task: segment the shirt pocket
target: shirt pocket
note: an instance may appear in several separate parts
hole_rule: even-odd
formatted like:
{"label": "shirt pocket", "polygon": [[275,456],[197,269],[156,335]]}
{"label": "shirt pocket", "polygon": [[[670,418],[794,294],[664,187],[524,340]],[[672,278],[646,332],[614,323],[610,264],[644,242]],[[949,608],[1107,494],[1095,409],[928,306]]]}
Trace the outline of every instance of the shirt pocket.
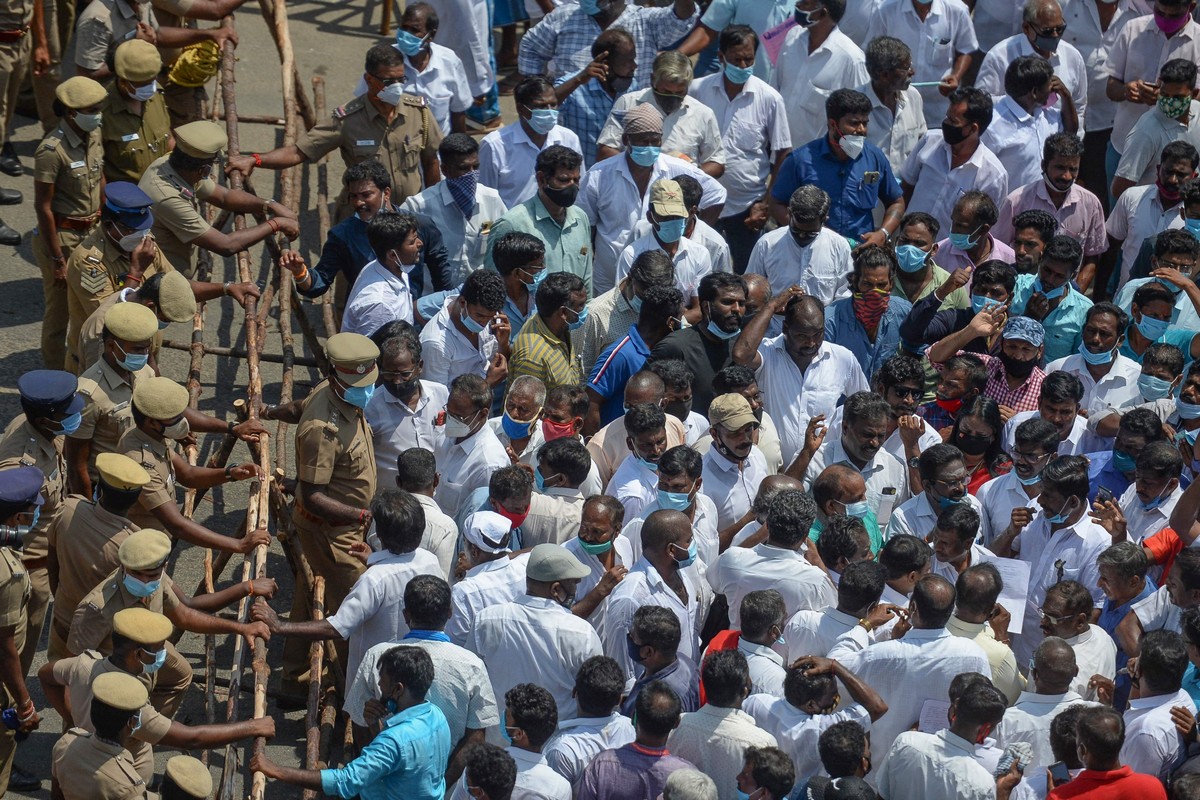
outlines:
{"label": "shirt pocket", "polygon": [[764,150],[765,140],[764,130],[743,121],[737,120],[732,122],[726,136],[726,140],[731,148],[747,154],[758,154]]}

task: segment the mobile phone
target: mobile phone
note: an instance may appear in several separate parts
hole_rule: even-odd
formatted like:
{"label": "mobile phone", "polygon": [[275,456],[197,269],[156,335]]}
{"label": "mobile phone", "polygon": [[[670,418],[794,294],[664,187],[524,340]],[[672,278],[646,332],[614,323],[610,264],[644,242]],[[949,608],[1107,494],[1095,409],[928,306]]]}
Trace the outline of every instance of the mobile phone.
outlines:
{"label": "mobile phone", "polygon": [[1096,498],[1097,502],[1112,502],[1114,498],[1112,491],[1106,487],[1101,487],[1097,492]]}
{"label": "mobile phone", "polygon": [[1070,782],[1071,776],[1068,768],[1064,761],[1059,761],[1050,765],[1048,769],[1055,786]]}

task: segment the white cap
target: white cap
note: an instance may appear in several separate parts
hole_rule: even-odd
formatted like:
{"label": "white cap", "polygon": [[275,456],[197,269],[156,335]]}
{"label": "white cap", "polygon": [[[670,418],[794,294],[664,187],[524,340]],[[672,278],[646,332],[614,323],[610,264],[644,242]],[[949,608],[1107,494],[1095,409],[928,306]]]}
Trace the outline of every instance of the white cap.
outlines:
{"label": "white cap", "polygon": [[511,523],[507,518],[493,511],[475,511],[466,518],[464,526],[464,535],[467,541],[475,545],[482,551],[495,554],[511,552]]}

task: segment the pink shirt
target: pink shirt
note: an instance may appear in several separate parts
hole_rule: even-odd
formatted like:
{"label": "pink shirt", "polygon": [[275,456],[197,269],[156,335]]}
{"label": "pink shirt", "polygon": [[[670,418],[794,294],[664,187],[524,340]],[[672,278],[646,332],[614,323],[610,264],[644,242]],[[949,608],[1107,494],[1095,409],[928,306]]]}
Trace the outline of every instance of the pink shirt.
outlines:
{"label": "pink shirt", "polygon": [[1042,210],[1050,214],[1058,221],[1061,233],[1071,236],[1080,241],[1085,256],[1098,256],[1107,250],[1106,228],[1103,208],[1097,196],[1077,183],[1073,184],[1061,208],[1057,208],[1051,200],[1044,179],[1039,179],[1013,190],[1005,199],[999,211],[999,219],[993,231],[994,235],[1006,241],[1011,240],[1014,233],[1012,222],[1014,217],[1027,210]]}
{"label": "pink shirt", "polygon": [[[934,258],[935,263],[947,271],[952,272],[959,268],[976,266],[967,253],[954,247],[948,237],[936,243],[938,248]],[[998,260],[1011,264],[1015,264],[1015,254],[1012,248],[990,233],[988,234],[992,247],[991,254],[987,260]]]}

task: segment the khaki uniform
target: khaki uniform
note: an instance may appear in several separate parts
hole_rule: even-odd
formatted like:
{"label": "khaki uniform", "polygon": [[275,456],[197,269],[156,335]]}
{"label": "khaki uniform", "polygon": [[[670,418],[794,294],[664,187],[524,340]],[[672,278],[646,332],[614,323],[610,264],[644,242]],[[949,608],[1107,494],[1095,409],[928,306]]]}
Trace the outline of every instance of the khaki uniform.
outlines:
{"label": "khaki uniform", "polygon": [[[92,131],[83,140],[65,122],[43,139],[35,154],[34,180],[55,187],[51,208],[56,223],[58,243],[63,255],[69,257],[98,219],[100,209],[103,160],[103,149],[99,133]],[[42,324],[41,349],[44,364],[49,369],[63,369],[66,362],[66,340],[69,319],[67,286],[54,278],[54,263],[43,233],[33,237],[33,251],[43,278],[44,315]]]}
{"label": "khaki uniform", "polygon": [[[66,646],[68,657],[93,649],[107,656],[112,654],[113,617],[122,609],[140,606],[172,618],[181,602],[175,592],[172,579],[164,572],[159,589],[148,598],[134,597],[123,585],[123,570],[118,568],[86,595],[76,608],[71,623]],[[155,675],[155,682],[150,695],[150,703],[163,714],[173,717],[192,678],[191,667],[169,640],[166,644],[167,657],[163,667]]]}
{"label": "khaki uniform", "polygon": [[[0,549],[0,628],[14,627],[15,646],[18,652],[23,651],[26,638],[27,607],[31,597],[31,583],[25,568],[16,552],[6,546]],[[0,725],[0,797],[6,793],[16,750],[15,731]],[[15,707],[17,699],[0,682],[0,700],[5,708]]]}
{"label": "khaki uniform", "polygon": [[153,232],[159,247],[168,262],[190,279],[194,278],[197,267],[195,249],[191,243],[212,228],[200,212],[199,204],[213,193],[217,185],[210,177],[194,186],[182,178],[168,163],[166,155],[147,167],[138,185],[154,202],[152,209],[154,220]]}
{"label": "khaki uniform", "polygon": [[[94,733],[90,718],[90,711],[93,699],[91,687],[96,677],[106,673],[123,671],[97,650],[89,650],[78,656],[57,661],[52,667],[54,679],[66,687],[73,717],[72,723],[78,727]],[[154,770],[153,745],[161,741],[170,730],[172,720],[159,712],[148,702],[140,711],[140,726],[126,743],[126,748],[139,775],[148,784],[152,782]],[[136,677],[152,692],[154,687],[154,675],[142,675]]]}
{"label": "khaki uniform", "polygon": [[[130,255],[122,250],[106,233],[103,225],[97,225],[83,240],[68,259],[67,272],[69,323],[67,334],[67,370],[80,374],[82,361],[78,348],[81,329],[86,320],[98,309],[104,300],[124,287],[125,277],[131,265]],[[143,280],[157,273],[172,271],[173,267],[159,246],[150,265],[144,273]]]}
{"label": "khaki uniform", "polygon": [[[372,159],[378,160],[389,172],[392,182],[392,202],[398,206],[408,197],[419,194],[423,188],[422,156],[435,156],[443,135],[422,97],[404,94],[390,125],[365,95],[333,111],[331,120],[302,133],[296,141],[296,146],[311,163],[338,148],[347,167]],[[336,222],[349,216],[354,211],[346,201],[345,189],[339,196]]]}
{"label": "khaki uniform", "polygon": [[[105,65],[109,47],[112,42],[120,43],[135,36],[139,22],[147,24],[157,30],[158,24],[150,13],[150,3],[140,3],[137,12],[124,0],[94,0],[86,5],[78,18],[75,39],[75,65],[91,72]],[[69,72],[76,73],[74,67]]]}
{"label": "khaki uniform", "polygon": [[161,530],[162,526],[154,515],[153,510],[168,503],[177,504],[176,481],[171,455],[175,452],[173,442],[155,440],[140,429],[132,427],[122,435],[116,451],[139,463],[149,474],[151,480],[142,490],[138,501],[129,511],[128,518],[140,527]]}
{"label": "khaki uniform", "polygon": [[[376,469],[371,431],[361,410],[337,398],[327,382],[308,396],[295,437],[297,479],[321,487],[333,499],[352,507],[367,508],[376,491]],[[293,519],[302,548],[314,574],[326,579],[325,607],[327,616],[332,616],[365,568],[349,551],[353,543],[363,541],[363,530],[359,525],[332,525],[304,508],[298,501],[293,508]],[[291,684],[287,691],[295,690],[298,677],[307,667],[308,643],[292,637],[284,644],[284,680]],[[296,620],[309,619],[305,599],[296,592],[290,618]]]}
{"label": "khaki uniform", "polygon": [[105,509],[97,502],[73,494],[64,503],[63,512],[48,533],[49,545],[54,554],[57,565],[57,587],[54,594],[55,603],[51,626],[48,659],[53,661],[66,655],[66,644],[75,610],[83,598],[120,566],[118,547],[138,526],[128,520]]}
{"label": "khaki uniform", "polygon": [[7,141],[8,129],[16,103],[19,90],[30,61],[32,42],[32,35],[29,29],[32,22],[35,0],[4,0],[0,5],[0,145]]}
{"label": "khaki uniform", "polygon": [[21,558],[33,587],[28,607],[28,634],[21,655],[23,674],[27,674],[39,641],[50,597],[47,563],[48,551],[47,531],[60,515],[65,497],[65,462],[62,455],[62,437],[47,440],[27,422],[25,415],[21,414],[8,425],[0,441],[0,469],[31,465],[40,469],[45,477],[42,492],[44,500],[37,525],[23,543]]}
{"label": "khaki uniform", "polygon": [[[160,50],[164,64],[163,76],[160,81],[163,95],[170,117],[172,128],[201,119],[203,110],[202,104],[209,97],[203,87],[190,87],[173,84],[166,75],[182,51],[178,48],[168,48]],[[160,25],[170,27],[196,27],[186,18],[193,4],[193,0],[153,0],[154,14]]]}
{"label": "khaki uniform", "polygon": [[[150,100],[143,103],[127,98],[113,81],[102,109],[101,137],[104,151],[104,173],[108,181],[121,181],[138,182],[149,165],[158,158],[166,154],[171,130],[170,118],[164,98],[158,92]],[[141,105],[140,112],[132,108]]]}
{"label": "khaki uniform", "polygon": [[82,728],[70,728],[54,746],[51,770],[52,792],[55,786],[66,800],[129,800],[148,797],[148,786],[134,767],[130,753],[120,745],[102,741]]}
{"label": "khaki uniform", "polygon": [[71,438],[91,441],[91,450],[88,461],[88,470],[93,483],[97,478],[94,461],[99,454],[109,452],[123,452],[120,448],[120,441],[123,435],[134,428],[131,407],[133,384],[136,379],[153,377],[153,370],[148,366],[131,375],[132,381],[127,381],[104,360],[100,359],[80,376],[78,393],[85,399],[81,425]]}
{"label": "khaki uniform", "polygon": [[[99,362],[103,353],[104,318],[110,308],[120,302],[125,302],[127,294],[130,290],[124,289],[107,297],[85,321],[80,329],[78,338],[76,343],[80,375],[84,374]],[[151,346],[151,363],[157,363],[162,343],[162,331],[157,331],[154,336]]]}

